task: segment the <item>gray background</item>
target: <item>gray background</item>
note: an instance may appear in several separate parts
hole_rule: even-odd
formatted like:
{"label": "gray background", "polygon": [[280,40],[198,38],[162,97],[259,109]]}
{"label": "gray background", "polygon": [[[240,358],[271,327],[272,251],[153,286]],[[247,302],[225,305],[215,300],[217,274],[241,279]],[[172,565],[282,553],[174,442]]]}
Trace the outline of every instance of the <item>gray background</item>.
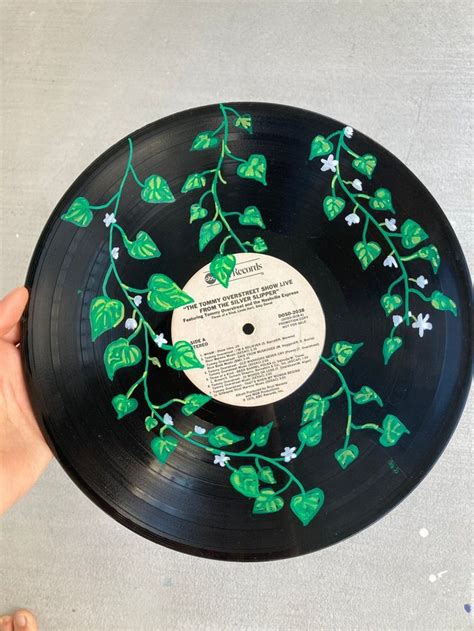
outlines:
{"label": "gray background", "polygon": [[[307,107],[347,122],[379,141],[404,161],[429,188],[446,211],[472,264],[472,110],[470,86],[472,12],[469,2],[371,2],[1,2],[3,50],[1,224],[1,292],[22,282],[33,247],[51,210],[75,177],[99,154],[130,131],[170,113],[200,104],[236,100],[265,100]],[[473,621],[462,606],[473,601],[471,505],[473,501],[471,403],[444,455],[421,486],[386,518],[353,538],[320,553],[289,561],[241,565],[197,559],[150,544],[115,523],[82,495],[55,462],[36,487],[0,521],[0,611],[23,605],[37,611],[43,630],[268,629],[464,629]],[[418,532],[424,526],[430,533],[423,539]]]}

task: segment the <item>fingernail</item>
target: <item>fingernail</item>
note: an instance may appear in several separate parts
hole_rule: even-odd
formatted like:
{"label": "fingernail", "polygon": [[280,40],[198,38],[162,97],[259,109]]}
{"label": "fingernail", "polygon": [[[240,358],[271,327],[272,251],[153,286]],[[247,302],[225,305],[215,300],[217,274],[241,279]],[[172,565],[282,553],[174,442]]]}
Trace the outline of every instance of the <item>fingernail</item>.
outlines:
{"label": "fingernail", "polygon": [[15,627],[24,628],[28,627],[27,626],[27,619],[25,615],[21,613],[18,613],[14,615],[14,623]]}

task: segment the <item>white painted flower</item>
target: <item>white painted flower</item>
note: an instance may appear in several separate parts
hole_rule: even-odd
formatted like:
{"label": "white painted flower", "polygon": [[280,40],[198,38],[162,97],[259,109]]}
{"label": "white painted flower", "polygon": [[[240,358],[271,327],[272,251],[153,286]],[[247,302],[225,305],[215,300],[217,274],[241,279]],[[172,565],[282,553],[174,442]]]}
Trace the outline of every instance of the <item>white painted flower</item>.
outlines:
{"label": "white painted flower", "polygon": [[293,459],[297,457],[295,453],[296,451],[296,447],[285,447],[283,451],[280,455],[283,457],[285,462],[289,462]]}
{"label": "white painted flower", "polygon": [[113,259],[117,260],[119,256],[119,247],[114,247],[113,249],[112,247],[111,254]]}
{"label": "white painted flower", "polygon": [[138,307],[141,305],[142,301],[142,296],[140,295],[135,295],[133,299],[134,304]]}
{"label": "white painted flower", "polygon": [[343,132],[344,130],[344,136],[348,138],[352,138],[354,131],[352,127],[348,126],[345,126]]}
{"label": "white painted flower", "polygon": [[354,179],[352,182],[352,187],[357,190],[360,191],[362,191],[362,183],[360,179]]}
{"label": "white painted flower", "polygon": [[388,255],[383,262],[383,266],[386,267],[393,267],[398,268],[398,264],[395,258],[391,255]]}
{"label": "white painted flower", "polygon": [[321,171],[331,171],[335,174],[337,166],[338,165],[338,161],[334,159],[334,155],[330,154],[327,159],[322,158],[321,160],[322,164]]}
{"label": "white painted flower", "polygon": [[160,349],[165,343],[166,345],[167,341],[165,338],[163,333],[160,333],[154,337],[154,341],[158,346]]}
{"label": "white painted flower", "polygon": [[125,322],[125,328],[128,330],[134,330],[137,328],[138,324],[135,318],[127,318]]}
{"label": "white painted flower", "polygon": [[174,424],[173,419],[171,415],[167,413],[165,413],[162,420],[163,420],[163,423],[169,426],[173,426]]}
{"label": "white painted flower", "polygon": [[202,435],[206,433],[206,429],[198,425],[195,425],[194,430],[195,433],[198,434]]}
{"label": "white painted flower", "polygon": [[355,213],[351,213],[345,217],[345,220],[349,226],[350,226],[354,224],[358,224],[360,221],[360,217]]}
{"label": "white painted flower", "polygon": [[429,313],[424,316],[420,313],[417,317],[416,321],[412,325],[413,328],[417,328],[420,337],[423,337],[425,330],[432,330],[433,326],[429,321]]}
{"label": "white painted flower", "polygon": [[385,222],[384,222],[387,229],[392,232],[396,231],[397,229],[396,219],[394,218],[390,218],[392,219],[385,219]]}
{"label": "white painted flower", "polygon": [[400,325],[403,321],[403,317],[399,315],[394,315],[392,318],[393,323],[394,327],[396,327]]}
{"label": "white painted flower", "polygon": [[103,221],[106,227],[110,227],[110,225],[116,223],[116,218],[114,213],[106,213],[104,218]]}
{"label": "white painted flower", "polygon": [[225,452],[220,452],[220,454],[215,455],[214,460],[214,464],[220,465],[221,467],[225,467],[226,463],[231,459],[227,456],[226,456]]}
{"label": "white painted flower", "polygon": [[428,280],[422,275],[421,275],[416,278],[416,283],[418,286],[419,287],[423,289],[427,284],[428,286]]}

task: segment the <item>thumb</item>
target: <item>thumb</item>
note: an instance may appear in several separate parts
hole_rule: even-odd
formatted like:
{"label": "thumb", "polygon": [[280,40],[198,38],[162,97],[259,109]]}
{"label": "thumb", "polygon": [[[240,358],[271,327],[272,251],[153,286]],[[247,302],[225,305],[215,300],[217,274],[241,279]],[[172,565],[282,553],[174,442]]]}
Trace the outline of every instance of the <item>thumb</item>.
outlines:
{"label": "thumb", "polygon": [[0,337],[4,337],[8,333],[17,325],[25,308],[28,301],[28,290],[24,287],[18,287],[7,294],[4,298],[0,300]]}

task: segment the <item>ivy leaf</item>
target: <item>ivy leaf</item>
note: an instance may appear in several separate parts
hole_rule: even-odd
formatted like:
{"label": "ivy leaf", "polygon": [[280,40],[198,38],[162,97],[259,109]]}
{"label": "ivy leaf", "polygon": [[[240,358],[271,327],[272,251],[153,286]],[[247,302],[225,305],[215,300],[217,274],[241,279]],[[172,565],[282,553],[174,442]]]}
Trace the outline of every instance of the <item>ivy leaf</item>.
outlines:
{"label": "ivy leaf", "polygon": [[260,490],[260,494],[256,499],[252,510],[253,514],[267,514],[277,512],[284,506],[284,500],[270,488],[264,488]]}
{"label": "ivy leaf", "polygon": [[329,409],[330,405],[329,401],[323,398],[318,394],[310,394],[303,405],[301,417],[301,425],[310,422],[310,421],[321,420],[325,412]]}
{"label": "ivy leaf", "polygon": [[309,447],[313,447],[319,444],[321,440],[322,436],[322,419],[320,418],[305,425],[299,430],[298,435],[299,440],[307,446]]}
{"label": "ivy leaf", "polygon": [[431,263],[434,273],[437,273],[440,265],[440,256],[437,248],[433,245],[429,245],[421,248],[417,253],[418,257],[422,259],[427,260]]}
{"label": "ivy leaf", "polygon": [[383,407],[383,403],[380,397],[373,389],[368,386],[362,386],[360,390],[353,395],[353,401],[359,405],[366,404],[370,402],[375,401],[379,406]]}
{"label": "ivy leaf", "polygon": [[187,178],[181,189],[181,193],[186,193],[196,189],[199,189],[204,187],[206,183],[206,177],[199,173],[191,173]]}
{"label": "ivy leaf", "polygon": [[323,208],[326,215],[330,221],[337,217],[343,210],[346,203],[344,199],[336,196],[326,196],[323,201]]}
{"label": "ivy leaf", "polygon": [[256,237],[253,242],[253,243],[252,247],[254,252],[259,253],[263,253],[267,251],[268,251],[268,247],[266,243],[263,238],[259,237]]}
{"label": "ivy leaf", "polygon": [[389,414],[383,419],[383,432],[379,439],[379,443],[383,446],[388,447],[394,446],[404,433],[411,434],[408,429],[396,416]]}
{"label": "ivy leaf", "polygon": [[359,448],[355,445],[351,444],[344,448],[344,447],[336,451],[334,455],[341,468],[345,469],[357,458],[359,454]]}
{"label": "ivy leaf", "polygon": [[149,432],[155,428],[158,424],[158,420],[154,417],[148,415],[145,419],[145,427],[148,432]]}
{"label": "ivy leaf", "polygon": [[104,362],[107,374],[110,380],[112,380],[116,371],[122,368],[133,366],[140,362],[142,355],[140,348],[132,344],[125,338],[119,338],[109,344],[104,351]]}
{"label": "ivy leaf", "polygon": [[147,287],[149,291],[147,295],[147,300],[150,308],[158,312],[164,312],[169,311],[194,302],[194,300],[179,287],[174,281],[164,274],[153,274],[148,281]]}
{"label": "ivy leaf", "polygon": [[266,227],[264,223],[260,212],[256,206],[249,206],[244,209],[244,213],[239,216],[239,224],[246,226],[258,226],[264,230]]}
{"label": "ivy leaf", "polygon": [[337,364],[344,366],[348,363],[355,353],[359,349],[363,346],[363,343],[359,343],[353,344],[349,342],[345,341],[340,341],[333,344],[331,348],[331,351]]}
{"label": "ivy leaf", "polygon": [[228,446],[244,440],[244,437],[232,433],[229,429],[224,426],[217,426],[208,432],[207,436],[210,444],[211,445],[218,448]]}
{"label": "ivy leaf", "polygon": [[271,422],[263,426],[260,426],[253,430],[251,434],[251,440],[256,446],[261,447],[265,446],[267,444],[270,432],[272,428],[273,422]]}
{"label": "ivy leaf", "polygon": [[252,119],[250,114],[244,113],[235,118],[234,123],[234,127],[241,128],[250,133],[251,135],[253,131],[252,126]]}
{"label": "ivy leaf", "polygon": [[428,238],[427,234],[418,223],[411,219],[407,219],[402,225],[401,230],[402,237],[401,242],[404,248],[410,249],[416,247],[419,243]]}
{"label": "ivy leaf", "polygon": [[229,284],[231,276],[236,264],[236,257],[232,254],[223,255],[219,253],[214,256],[214,257],[210,264],[210,273],[221,285],[227,288]]}
{"label": "ivy leaf", "polygon": [[172,348],[168,353],[166,357],[166,364],[175,370],[187,370],[195,368],[203,368],[203,366],[196,355],[193,347],[188,341],[177,341],[172,347]]}
{"label": "ivy leaf", "polygon": [[383,346],[383,350],[384,364],[387,365],[392,355],[402,346],[403,342],[400,337],[387,337],[384,341]]}
{"label": "ivy leaf", "polygon": [[191,147],[191,151],[203,150],[211,148],[215,148],[219,143],[218,137],[214,136],[212,131],[205,131],[198,133],[194,139]]}
{"label": "ivy leaf", "polygon": [[355,170],[367,176],[368,180],[372,178],[372,175],[377,163],[377,160],[375,156],[371,154],[365,154],[357,158],[352,161],[352,165]]}
{"label": "ivy leaf", "polygon": [[146,231],[139,231],[134,242],[124,238],[124,244],[130,256],[133,258],[141,260],[161,257],[161,253],[154,241]]}
{"label": "ivy leaf", "polygon": [[71,204],[65,214],[61,215],[61,219],[69,222],[79,227],[87,227],[92,220],[93,216],[89,202],[85,197],[77,197]]}
{"label": "ivy leaf", "polygon": [[316,157],[325,155],[330,154],[333,150],[333,143],[321,135],[318,135],[313,138],[310,151],[309,160],[312,160]]}
{"label": "ivy leaf", "polygon": [[171,203],[175,201],[175,198],[166,180],[160,176],[155,174],[148,176],[145,180],[141,193],[141,198],[148,203]]}
{"label": "ivy leaf", "polygon": [[200,231],[199,238],[199,251],[202,252],[205,248],[222,230],[222,223],[219,221],[209,221],[202,224]]}
{"label": "ivy leaf", "polygon": [[325,498],[323,490],[319,488],[315,488],[304,493],[293,496],[290,503],[291,510],[306,527],[318,513],[323,506]]}
{"label": "ivy leaf", "polygon": [[111,299],[106,296],[101,295],[93,299],[90,306],[89,316],[92,336],[92,341],[95,341],[102,333],[115,327],[121,322],[124,316],[124,306],[122,302],[115,299]]}
{"label": "ivy leaf", "polygon": [[276,484],[276,480],[272,470],[269,466],[265,466],[259,471],[258,475],[260,480],[266,483],[272,484]]}
{"label": "ivy leaf", "polygon": [[182,413],[187,416],[190,416],[211,400],[210,396],[198,393],[194,393],[186,396],[184,400],[185,404],[181,408]]}
{"label": "ivy leaf", "polygon": [[363,269],[366,270],[371,263],[380,255],[381,251],[381,247],[375,242],[357,242],[354,247],[354,251],[360,262]]}
{"label": "ivy leaf", "polygon": [[266,168],[267,170],[266,158],[261,154],[251,154],[245,162],[239,164],[236,174],[245,179],[253,179],[261,183],[266,186]]}
{"label": "ivy leaf", "polygon": [[257,473],[254,467],[250,465],[243,465],[237,470],[233,471],[230,477],[230,481],[233,487],[240,493],[246,497],[255,498],[259,496],[259,481]]}
{"label": "ivy leaf", "polygon": [[169,457],[175,450],[178,444],[178,439],[173,436],[167,436],[165,437],[157,437],[153,438],[150,444],[153,452],[158,461],[164,465]]}
{"label": "ivy leaf", "polygon": [[434,308],[441,311],[449,311],[457,317],[457,307],[455,302],[450,298],[439,291],[434,291],[431,296],[431,303]]}
{"label": "ivy leaf", "polygon": [[190,224],[197,220],[201,219],[207,216],[208,212],[206,208],[203,207],[196,203],[197,204],[192,204],[190,208],[190,218],[189,222]]}
{"label": "ivy leaf", "polygon": [[393,212],[394,210],[392,204],[391,192],[385,188],[378,188],[375,192],[373,197],[369,201],[369,205],[372,209],[383,211],[387,210]]}
{"label": "ivy leaf", "polygon": [[127,398],[127,395],[120,394],[115,396],[112,400],[112,404],[114,408],[117,413],[117,418],[120,419],[136,410],[138,406],[138,401],[133,398]]}
{"label": "ivy leaf", "polygon": [[380,302],[386,314],[386,315],[390,315],[394,311],[402,305],[403,301],[401,296],[396,294],[391,295],[389,294],[384,294],[381,299]]}

